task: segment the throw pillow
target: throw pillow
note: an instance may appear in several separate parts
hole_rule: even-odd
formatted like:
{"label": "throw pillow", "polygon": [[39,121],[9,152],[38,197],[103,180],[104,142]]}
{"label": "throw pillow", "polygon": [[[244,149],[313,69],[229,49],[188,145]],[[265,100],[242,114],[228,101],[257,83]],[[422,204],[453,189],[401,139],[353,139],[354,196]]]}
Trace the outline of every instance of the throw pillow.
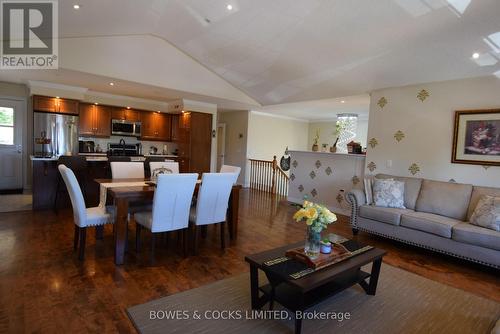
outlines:
{"label": "throw pillow", "polygon": [[364,180],[364,187],[366,200],[366,204],[368,205],[372,205],[373,203],[373,192],[372,187],[373,181],[373,177],[365,177]]}
{"label": "throw pillow", "polygon": [[474,225],[480,226],[500,232],[500,197],[496,197],[487,195],[483,195],[480,199],[474,210],[472,215],[470,219],[470,223]]}
{"label": "throw pillow", "polygon": [[395,208],[405,208],[404,203],[404,192],[405,184],[403,181],[399,181],[391,179],[374,179],[373,186],[373,199],[375,206]]}

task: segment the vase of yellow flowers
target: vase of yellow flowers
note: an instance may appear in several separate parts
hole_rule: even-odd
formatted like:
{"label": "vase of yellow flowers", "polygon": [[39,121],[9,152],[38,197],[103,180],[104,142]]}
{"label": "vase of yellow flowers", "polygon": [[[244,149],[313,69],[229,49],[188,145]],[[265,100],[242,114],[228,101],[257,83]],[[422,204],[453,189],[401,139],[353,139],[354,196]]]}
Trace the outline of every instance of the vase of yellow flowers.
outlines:
{"label": "vase of yellow flowers", "polygon": [[294,214],[293,218],[298,222],[305,221],[307,225],[307,232],[304,250],[307,256],[312,259],[316,259],[319,255],[321,246],[321,232],[330,224],[336,221],[337,219],[336,215],[329,210],[324,206],[305,200],[301,208]]}

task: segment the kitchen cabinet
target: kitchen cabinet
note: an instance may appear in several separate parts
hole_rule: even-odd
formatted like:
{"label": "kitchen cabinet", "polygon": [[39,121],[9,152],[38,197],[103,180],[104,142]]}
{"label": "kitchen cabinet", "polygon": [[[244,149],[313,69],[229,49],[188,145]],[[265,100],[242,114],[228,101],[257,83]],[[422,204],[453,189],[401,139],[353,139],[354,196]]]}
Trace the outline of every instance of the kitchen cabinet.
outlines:
{"label": "kitchen cabinet", "polygon": [[46,112],[61,113],[77,115],[79,114],[79,102],[75,100],[58,98],[56,97],[33,96],[33,109],[36,111]]}
{"label": "kitchen cabinet", "polygon": [[180,115],[178,114],[172,114],[171,117],[171,141],[176,142],[179,140],[179,127]]}
{"label": "kitchen cabinet", "polygon": [[180,114],[179,125],[179,137],[178,141],[179,167],[181,172],[186,172],[201,173],[210,171],[211,153],[212,129],[212,114],[193,112],[187,112]]}
{"label": "kitchen cabinet", "polygon": [[112,110],[112,119],[127,120],[127,121],[136,122],[140,120],[140,114],[137,110],[120,107],[113,107]]}
{"label": "kitchen cabinet", "polygon": [[150,111],[141,111],[140,118],[142,127],[141,134],[141,139],[157,141],[171,141],[171,121],[172,123],[171,115],[167,114]]}
{"label": "kitchen cabinet", "polygon": [[79,134],[81,136],[106,137],[110,137],[111,133],[111,119],[112,107],[96,105],[94,104],[88,104],[80,104]]}

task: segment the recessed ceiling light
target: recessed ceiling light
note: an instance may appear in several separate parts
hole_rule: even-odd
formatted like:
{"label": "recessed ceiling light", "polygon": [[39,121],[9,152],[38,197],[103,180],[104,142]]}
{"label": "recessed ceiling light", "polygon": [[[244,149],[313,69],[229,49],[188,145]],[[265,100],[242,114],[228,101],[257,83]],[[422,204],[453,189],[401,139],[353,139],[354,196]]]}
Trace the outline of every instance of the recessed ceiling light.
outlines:
{"label": "recessed ceiling light", "polygon": [[183,110],[180,112],[185,113],[185,111]]}
{"label": "recessed ceiling light", "polygon": [[112,82],[109,83],[110,86],[114,86],[114,83]]}
{"label": "recessed ceiling light", "polygon": [[98,103],[96,102],[93,104],[98,105]]}
{"label": "recessed ceiling light", "polygon": [[76,4],[72,6],[74,7],[73,8],[77,10],[80,9],[80,5]]}
{"label": "recessed ceiling light", "polygon": [[226,6],[227,10],[232,10],[233,8],[234,7],[230,4],[229,4]]}
{"label": "recessed ceiling light", "polygon": [[132,108],[128,106],[125,108],[129,109]]}
{"label": "recessed ceiling light", "polygon": [[59,99],[61,97],[57,96],[56,95],[56,99]]}
{"label": "recessed ceiling light", "polygon": [[476,52],[477,53],[473,53],[472,58],[474,59],[478,59],[480,56],[480,54]]}
{"label": "recessed ceiling light", "polygon": [[345,100],[342,100],[339,102],[344,103],[345,103]]}

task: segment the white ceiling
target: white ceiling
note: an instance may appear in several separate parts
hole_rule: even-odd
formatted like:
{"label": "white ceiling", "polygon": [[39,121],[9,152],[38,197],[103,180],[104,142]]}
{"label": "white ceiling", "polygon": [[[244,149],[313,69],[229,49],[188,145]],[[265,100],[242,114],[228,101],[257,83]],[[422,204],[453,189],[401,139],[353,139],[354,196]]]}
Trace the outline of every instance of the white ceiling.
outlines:
{"label": "white ceiling", "polygon": [[337,115],[343,113],[353,113],[358,115],[360,120],[368,120],[370,97],[369,95],[359,95],[340,98],[316,100],[265,106],[254,110],[278,116],[290,117],[301,120],[313,122],[328,121],[336,120]]}
{"label": "white ceiling", "polygon": [[[500,74],[500,0],[492,0],[254,0],[75,0],[59,2],[61,38],[108,36],[157,36],[157,43],[170,43],[261,104],[270,105],[308,100],[326,99],[364,94],[377,89],[426,82]],[[142,89],[129,88],[124,91],[149,92],[149,98],[160,99],[166,93],[173,98],[180,98],[173,87],[153,89],[144,84]],[[77,85],[78,78],[76,74],[67,84]],[[0,78],[14,76],[18,74],[0,73]],[[73,10],[72,5],[77,2],[82,6],[79,10]],[[473,51],[481,54],[477,60],[471,58]],[[169,60],[165,59],[156,66],[166,66]],[[230,12],[226,7],[229,3],[234,7]],[[217,104],[230,108],[225,101]],[[115,87],[115,92],[121,94],[120,87]],[[82,81],[89,81],[88,77],[82,76]],[[97,76],[93,85],[99,86]],[[139,50],[147,54],[150,49]],[[66,81],[64,75],[59,81]]]}

